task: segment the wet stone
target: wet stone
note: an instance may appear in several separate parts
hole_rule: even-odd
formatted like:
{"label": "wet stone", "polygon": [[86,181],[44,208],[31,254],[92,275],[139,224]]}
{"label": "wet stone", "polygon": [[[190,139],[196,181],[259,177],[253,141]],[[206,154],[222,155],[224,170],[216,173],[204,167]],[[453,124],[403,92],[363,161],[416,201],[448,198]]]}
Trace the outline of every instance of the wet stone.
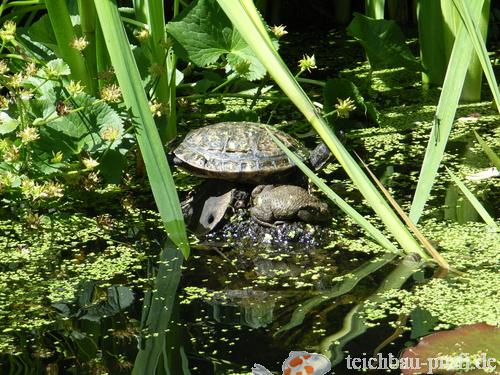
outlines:
{"label": "wet stone", "polygon": [[203,242],[217,244],[230,247],[237,249],[252,247],[268,249],[291,251],[297,250],[302,251],[306,251],[324,247],[335,240],[335,234],[332,228],[328,225],[314,225],[298,221],[294,222],[285,222],[281,224],[273,226],[263,226],[251,218],[247,209],[239,209],[235,213],[229,220],[218,229],[206,235]]}

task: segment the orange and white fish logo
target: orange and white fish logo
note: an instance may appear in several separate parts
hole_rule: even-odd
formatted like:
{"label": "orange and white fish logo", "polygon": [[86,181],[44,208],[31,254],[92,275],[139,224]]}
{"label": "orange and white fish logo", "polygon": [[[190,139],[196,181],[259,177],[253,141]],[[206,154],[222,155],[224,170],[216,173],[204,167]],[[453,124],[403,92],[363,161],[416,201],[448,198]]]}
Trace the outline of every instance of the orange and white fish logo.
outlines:
{"label": "orange and white fish logo", "polygon": [[[310,353],[303,351],[292,351],[287,359],[283,362],[282,369],[282,375],[324,375],[331,370],[331,363],[326,357],[320,354]],[[272,375],[271,372],[261,365],[255,364],[252,370],[252,375]]]}

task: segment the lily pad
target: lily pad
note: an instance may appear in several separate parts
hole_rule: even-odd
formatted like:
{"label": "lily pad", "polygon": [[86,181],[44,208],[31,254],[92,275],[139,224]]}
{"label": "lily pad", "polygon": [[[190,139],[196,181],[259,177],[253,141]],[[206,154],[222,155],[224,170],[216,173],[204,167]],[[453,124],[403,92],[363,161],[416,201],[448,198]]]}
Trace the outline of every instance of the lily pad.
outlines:
{"label": "lily pad", "polygon": [[443,374],[456,374],[460,373],[475,374],[497,373],[493,368],[500,369],[500,328],[482,323],[477,324],[465,325],[449,331],[438,332],[425,337],[414,347],[405,350],[400,359],[400,364],[407,368],[402,369],[402,375],[410,375],[426,373]]}

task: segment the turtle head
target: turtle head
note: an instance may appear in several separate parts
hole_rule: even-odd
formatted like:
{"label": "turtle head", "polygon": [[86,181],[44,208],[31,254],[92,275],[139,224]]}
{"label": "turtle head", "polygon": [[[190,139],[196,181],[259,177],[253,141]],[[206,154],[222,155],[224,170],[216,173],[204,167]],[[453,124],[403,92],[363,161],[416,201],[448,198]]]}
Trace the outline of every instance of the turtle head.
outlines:
{"label": "turtle head", "polygon": [[323,167],[331,158],[332,154],[327,146],[324,142],[320,142],[309,154],[309,160],[312,167],[317,171]]}

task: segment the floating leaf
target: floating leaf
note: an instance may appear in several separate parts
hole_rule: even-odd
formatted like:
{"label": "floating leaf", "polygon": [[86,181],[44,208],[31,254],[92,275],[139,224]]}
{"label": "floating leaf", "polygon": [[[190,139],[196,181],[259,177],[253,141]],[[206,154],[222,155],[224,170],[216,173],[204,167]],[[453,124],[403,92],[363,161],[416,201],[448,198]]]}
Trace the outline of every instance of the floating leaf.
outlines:
{"label": "floating leaf", "polygon": [[[404,375],[411,375],[424,373],[445,374],[454,374],[459,372],[460,367],[450,368],[445,368],[447,361],[449,365],[462,366],[470,365],[471,370],[466,374],[484,374],[486,369],[480,369],[478,365],[473,371],[472,369],[476,360],[480,366],[484,366],[490,360],[490,366],[499,366],[498,359],[500,356],[500,328],[482,323],[469,325],[461,326],[455,329],[448,331],[438,332],[425,337],[414,347],[406,349],[403,353],[400,359],[400,364],[414,364],[419,363],[419,369],[414,366],[406,366],[411,368],[406,368],[401,370]],[[437,362],[441,359],[443,363]],[[429,365],[433,366],[432,370]]]}
{"label": "floating leaf", "polygon": [[437,323],[438,319],[431,314],[431,313],[424,309],[418,307],[411,312],[412,329],[411,332],[411,338],[413,339],[421,337],[430,333]]}

